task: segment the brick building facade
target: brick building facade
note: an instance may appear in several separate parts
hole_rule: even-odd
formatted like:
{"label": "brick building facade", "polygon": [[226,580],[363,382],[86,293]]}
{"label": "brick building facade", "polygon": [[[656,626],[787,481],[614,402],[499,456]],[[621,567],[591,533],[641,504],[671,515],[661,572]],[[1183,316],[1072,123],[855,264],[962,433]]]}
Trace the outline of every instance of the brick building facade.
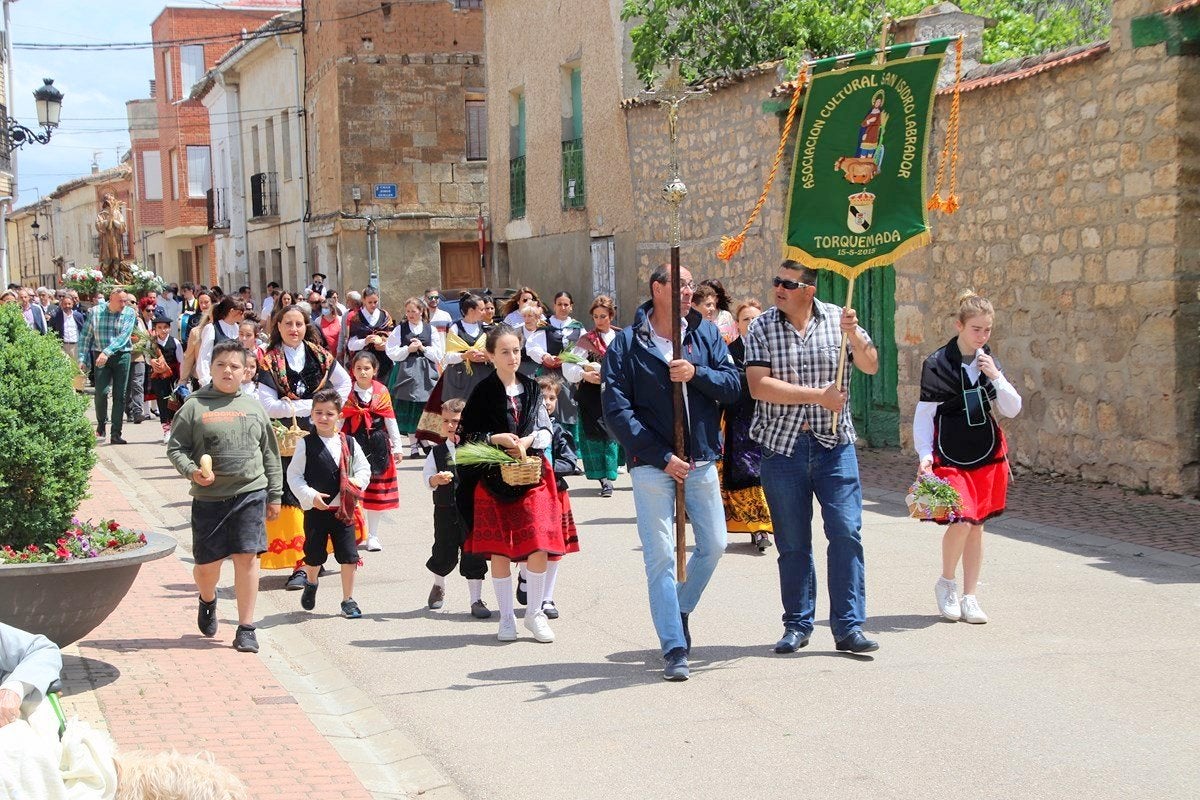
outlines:
{"label": "brick building facade", "polygon": [[374,0],[314,0],[305,4],[305,96],[309,204],[309,270],[324,272],[338,289],[362,288],[369,280],[374,260],[385,304],[397,312],[402,299],[429,286],[464,289],[489,283],[480,264],[478,218],[487,215],[486,158],[481,129],[485,88],[482,14],[478,2],[403,0],[382,4]]}
{"label": "brick building facade", "polygon": [[[161,186],[162,242],[162,263],[157,265],[159,274],[168,281],[190,281],[209,284],[216,282],[216,257],[207,217],[207,193],[212,185],[212,164],[208,112],[200,101],[188,98],[191,89],[216,62],[218,58],[240,39],[242,29],[254,30],[275,14],[299,7],[299,0],[280,0],[268,3],[251,0],[240,0],[217,7],[166,7],[151,24],[154,58],[155,104],[158,138],[157,151],[143,143],[138,149],[141,157],[135,164],[138,186],[146,188],[148,174],[157,169],[161,178],[158,184],[149,176],[149,186]],[[154,202],[153,191],[137,199]]]}

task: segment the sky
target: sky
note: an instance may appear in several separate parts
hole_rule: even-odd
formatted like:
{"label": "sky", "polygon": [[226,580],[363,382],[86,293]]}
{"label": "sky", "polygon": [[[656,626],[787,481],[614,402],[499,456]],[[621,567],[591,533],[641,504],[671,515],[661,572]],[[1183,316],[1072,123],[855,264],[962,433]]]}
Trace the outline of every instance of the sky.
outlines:
{"label": "sky", "polygon": [[[112,51],[40,51],[19,49],[20,43],[150,42],[150,25],[167,4],[166,0],[15,0],[10,7],[13,49],[13,85],[9,114],[23,125],[39,131],[32,92],[42,84],[42,77],[54,78],[54,85],[64,93],[61,121],[48,144],[28,143],[16,152],[18,190],[17,207],[32,203],[70,180],[90,173],[94,157],[102,169],[114,167],[129,146],[125,101],[148,97],[153,68],[151,49]],[[213,6],[209,0],[171,0],[170,6]]]}

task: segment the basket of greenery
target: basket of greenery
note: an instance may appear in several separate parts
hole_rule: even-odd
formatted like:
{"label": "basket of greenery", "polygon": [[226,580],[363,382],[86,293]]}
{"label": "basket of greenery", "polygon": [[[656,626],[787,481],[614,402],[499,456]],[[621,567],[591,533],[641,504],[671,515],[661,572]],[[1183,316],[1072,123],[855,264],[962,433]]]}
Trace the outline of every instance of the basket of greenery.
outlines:
{"label": "basket of greenery", "polygon": [[499,466],[502,479],[511,486],[518,487],[535,485],[541,481],[543,460],[539,457],[527,455],[522,447],[518,457],[514,457],[498,447],[480,442],[470,442],[456,448],[454,462],[459,467],[480,467]]}
{"label": "basket of greenery", "polygon": [[941,522],[953,522],[962,505],[961,497],[955,488],[946,481],[932,474],[922,474],[909,488],[906,500],[911,518]]}

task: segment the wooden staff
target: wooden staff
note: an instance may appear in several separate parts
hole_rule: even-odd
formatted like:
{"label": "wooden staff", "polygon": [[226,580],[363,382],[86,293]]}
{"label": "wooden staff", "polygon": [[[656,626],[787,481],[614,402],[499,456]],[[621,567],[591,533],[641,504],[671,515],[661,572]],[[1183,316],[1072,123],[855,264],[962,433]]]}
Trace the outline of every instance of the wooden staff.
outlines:
{"label": "wooden staff", "polygon": [[[836,385],[841,391],[845,372],[847,357],[847,335],[843,330],[841,338],[839,359],[836,377]],[[855,281],[855,277],[851,277],[848,284],[847,297],[843,313],[851,308]],[[839,412],[833,412],[832,417],[831,433],[836,435],[838,426]]]}
{"label": "wooden staff", "polygon": [[[674,359],[682,358],[681,299],[681,278],[680,247],[677,239],[670,249],[671,281],[671,333]],[[677,482],[675,489],[675,525],[677,581],[683,583],[687,581],[686,558],[686,510],[684,482]],[[683,393],[684,385],[679,382],[672,382],[672,394],[674,418],[674,443],[675,455],[682,460],[687,460],[684,419],[685,409]]]}

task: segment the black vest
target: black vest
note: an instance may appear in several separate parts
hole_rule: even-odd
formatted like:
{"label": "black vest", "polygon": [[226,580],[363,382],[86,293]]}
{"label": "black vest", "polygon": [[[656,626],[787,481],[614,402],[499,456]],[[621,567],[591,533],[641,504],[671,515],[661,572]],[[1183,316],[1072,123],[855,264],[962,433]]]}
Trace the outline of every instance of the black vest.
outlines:
{"label": "black vest", "polygon": [[172,368],[173,371],[177,376],[179,361],[176,354],[177,343],[173,336],[168,336],[164,344],[159,345],[156,337],[153,341],[156,347],[158,347],[165,362]]}
{"label": "black vest", "polygon": [[231,337],[224,333],[224,330],[219,322],[214,321],[212,324],[214,328],[214,346],[223,341],[234,340],[238,337]]}
{"label": "black vest", "polygon": [[340,468],[340,454],[338,461],[334,460],[323,440],[315,433],[311,433],[305,440],[306,452],[306,461],[304,476],[306,484],[315,491],[328,495],[328,499],[332,499],[339,493],[341,481]]}
{"label": "black vest", "polygon": [[444,443],[433,447],[432,452],[435,466],[438,472],[450,471],[454,476],[451,483],[433,488],[433,498],[435,507],[454,507],[456,492],[459,481],[456,467],[450,457],[448,446]]}
{"label": "black vest", "polygon": [[[429,348],[432,344],[432,326],[428,323],[424,323],[420,334],[413,334],[407,319],[401,325],[401,337],[402,341],[406,346],[414,338],[418,339],[425,348]],[[417,352],[407,354],[406,360],[417,358],[425,358],[424,354]]]}

